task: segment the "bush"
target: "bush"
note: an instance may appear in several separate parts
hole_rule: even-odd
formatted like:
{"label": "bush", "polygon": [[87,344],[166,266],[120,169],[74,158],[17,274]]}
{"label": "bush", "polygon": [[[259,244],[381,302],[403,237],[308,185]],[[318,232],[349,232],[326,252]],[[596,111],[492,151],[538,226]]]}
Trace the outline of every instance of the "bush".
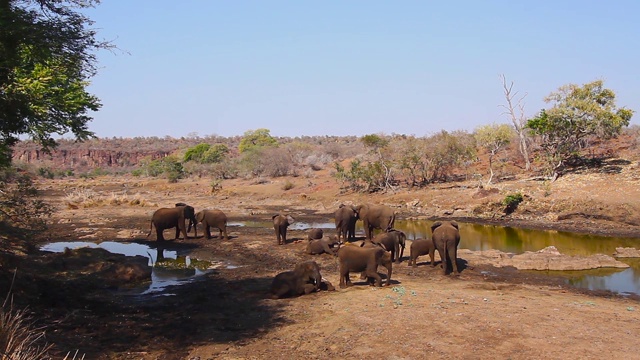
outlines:
{"label": "bush", "polygon": [[30,175],[26,173],[17,173],[14,168],[8,168],[0,171],[0,223],[25,230],[40,231],[46,228],[45,218],[49,217],[53,213],[53,208],[43,201],[39,199],[38,192]]}
{"label": "bush", "polygon": [[282,189],[286,191],[290,190],[295,187],[295,184],[288,180],[283,184]]}
{"label": "bush", "polygon": [[506,214],[510,214],[516,210],[518,206],[524,199],[522,194],[520,193],[514,193],[506,196],[502,203],[505,205],[505,210],[504,210]]}

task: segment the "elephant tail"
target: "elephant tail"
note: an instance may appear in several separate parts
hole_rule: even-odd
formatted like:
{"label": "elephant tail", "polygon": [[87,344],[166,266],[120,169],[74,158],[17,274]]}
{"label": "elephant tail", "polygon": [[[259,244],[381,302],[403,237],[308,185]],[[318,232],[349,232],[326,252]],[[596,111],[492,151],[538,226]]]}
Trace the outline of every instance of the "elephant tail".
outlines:
{"label": "elephant tail", "polygon": [[147,238],[151,235],[153,228],[153,220],[150,220],[150,230],[146,237]]}
{"label": "elephant tail", "polygon": [[445,239],[443,246],[443,252],[441,262],[442,262],[443,270],[445,274],[446,275],[448,268],[447,262],[448,252],[448,241]]}

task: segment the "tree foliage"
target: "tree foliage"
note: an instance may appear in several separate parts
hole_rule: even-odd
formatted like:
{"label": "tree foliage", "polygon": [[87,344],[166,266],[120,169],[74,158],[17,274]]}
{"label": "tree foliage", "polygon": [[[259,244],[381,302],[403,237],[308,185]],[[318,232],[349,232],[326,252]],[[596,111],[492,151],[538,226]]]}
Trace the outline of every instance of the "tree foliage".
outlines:
{"label": "tree foliage", "polygon": [[278,141],[270,134],[270,130],[265,128],[262,128],[254,130],[249,130],[245,132],[239,145],[239,149],[240,153],[244,153],[248,151],[253,151],[265,147],[273,147],[278,145]]}
{"label": "tree foliage", "polygon": [[486,150],[489,154],[489,164],[490,176],[486,184],[490,184],[494,175],[493,166],[493,161],[496,154],[501,150],[508,145],[513,137],[514,133],[513,129],[509,125],[503,124],[492,124],[478,127],[475,132],[475,138],[478,145]]}
{"label": "tree foliage", "polygon": [[87,124],[91,119],[87,112],[98,110],[101,105],[98,98],[86,92],[88,81],[96,72],[96,60],[94,50],[102,48],[109,48],[109,44],[96,41],[95,31],[88,28],[93,22],[76,10],[96,5],[98,0],[0,0],[0,120],[0,167],[9,166],[11,159],[11,147],[17,142],[20,135],[29,135],[46,150],[57,145],[52,135],[72,132],[80,141],[92,137],[93,133],[88,130]]}
{"label": "tree foliage", "polygon": [[202,164],[207,164],[218,163],[224,160],[225,156],[228,154],[229,150],[227,146],[223,144],[216,144],[212,146],[207,143],[201,143],[197,145],[188,149],[185,153],[183,160],[184,162],[193,161]]}
{"label": "tree foliage", "polygon": [[560,87],[557,91],[550,94],[544,101],[552,104],[551,108],[542,110],[538,115],[527,122],[527,126],[535,135],[539,136],[541,148],[544,152],[549,171],[556,177],[560,174],[567,160],[573,157],[581,157],[581,151],[591,146],[593,139],[609,139],[618,135],[623,127],[628,126],[633,113],[630,109],[617,107],[615,101],[615,94],[612,90],[605,88],[602,80],[598,80],[582,86],[571,84]]}

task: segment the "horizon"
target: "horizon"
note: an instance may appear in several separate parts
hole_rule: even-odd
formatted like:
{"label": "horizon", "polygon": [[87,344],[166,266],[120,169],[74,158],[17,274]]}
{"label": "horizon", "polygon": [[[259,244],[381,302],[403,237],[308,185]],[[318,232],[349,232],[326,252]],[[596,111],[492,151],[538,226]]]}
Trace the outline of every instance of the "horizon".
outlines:
{"label": "horizon", "polygon": [[[416,1],[390,4],[384,1],[304,3],[285,0],[266,3],[257,1],[205,2],[105,2],[83,12],[96,23],[97,38],[110,40],[122,51],[97,53],[99,71],[87,90],[101,99],[103,106],[88,125],[98,138],[133,137],[241,136],[247,131],[266,127],[274,137],[323,136],[360,136],[373,133],[427,136],[442,131],[467,130],[493,123],[512,123],[500,106],[506,103],[499,75],[504,75],[519,96],[525,95],[525,115],[529,118],[548,106],[542,99],[566,83],[584,84],[599,79],[616,93],[617,106],[638,111],[637,100],[640,96],[640,83],[633,77],[639,52],[631,35],[640,33],[635,17],[640,3],[619,1],[605,5],[595,1],[555,3],[516,3],[500,0],[482,2],[460,1],[444,4]],[[639,123],[633,117],[630,126]]]}

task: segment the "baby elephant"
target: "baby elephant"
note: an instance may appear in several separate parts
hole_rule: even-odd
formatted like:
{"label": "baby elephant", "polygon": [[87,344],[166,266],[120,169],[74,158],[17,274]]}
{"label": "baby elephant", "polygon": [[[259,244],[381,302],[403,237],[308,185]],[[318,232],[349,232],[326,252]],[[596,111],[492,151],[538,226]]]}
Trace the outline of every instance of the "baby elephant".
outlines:
{"label": "baby elephant", "polygon": [[312,255],[316,255],[326,253],[337,256],[337,250],[334,251],[332,248],[335,244],[339,246],[339,242],[336,236],[326,237],[316,240],[310,240],[307,245],[306,249],[306,253]]}
{"label": "baby elephant", "polygon": [[431,267],[435,266],[434,258],[435,254],[435,247],[431,239],[414,239],[410,247],[410,255],[409,266],[413,265],[414,269],[417,266],[416,263],[418,256],[429,254]]}
{"label": "baby elephant", "polygon": [[275,276],[272,282],[271,289],[272,298],[276,299],[291,296],[297,296],[310,293],[319,290],[322,283],[322,278],[318,264],[314,261],[309,261],[296,264],[293,271],[286,271]]}
{"label": "baby elephant", "polygon": [[323,229],[319,228],[313,228],[308,231],[308,240],[315,240],[322,239],[323,237]]}
{"label": "baby elephant", "polygon": [[387,280],[384,285],[389,286],[392,272],[392,266],[391,255],[381,247],[377,246],[373,247],[360,247],[351,245],[347,245],[340,248],[338,252],[340,279],[340,288],[344,288],[352,285],[349,275],[350,272],[364,272],[367,277],[375,280],[375,286],[382,287],[382,277],[377,273],[377,269],[380,264],[388,269]]}
{"label": "baby elephant", "polygon": [[211,239],[211,227],[219,229],[219,238],[222,239],[224,234],[224,239],[228,241],[227,226],[227,216],[221,210],[211,209],[206,209],[198,212],[195,217],[196,217],[197,222],[201,222],[204,226],[206,239]]}
{"label": "baby elephant", "polygon": [[286,235],[288,226],[294,223],[295,219],[291,215],[287,214],[280,213],[272,216],[274,228],[277,240],[277,245],[282,245],[286,243]]}

